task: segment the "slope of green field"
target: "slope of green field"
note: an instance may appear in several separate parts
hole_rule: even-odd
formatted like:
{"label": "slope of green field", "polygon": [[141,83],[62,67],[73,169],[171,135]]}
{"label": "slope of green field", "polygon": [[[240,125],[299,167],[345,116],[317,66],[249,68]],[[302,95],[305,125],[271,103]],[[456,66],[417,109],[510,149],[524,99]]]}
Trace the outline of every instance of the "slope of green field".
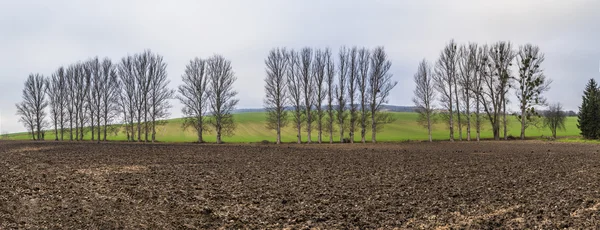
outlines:
{"label": "slope of green field", "polygon": [[[275,141],[275,131],[267,129],[265,125],[265,113],[259,112],[254,113],[243,113],[234,115],[237,127],[233,136],[222,138],[226,142],[258,142],[264,140]],[[392,123],[385,126],[377,136],[378,141],[395,141],[418,140],[428,140],[427,129],[417,123],[417,113],[395,112],[391,114],[396,120]],[[183,119],[173,119],[168,121],[166,125],[158,127],[157,134],[157,140],[163,142],[195,142],[197,138],[194,130],[190,128],[185,131],[182,127]],[[558,132],[558,136],[569,137],[579,136],[580,132],[576,125],[577,121],[577,117],[567,117],[566,130]],[[439,122],[435,125],[432,136],[436,140],[446,140],[449,136],[448,126],[444,123]],[[538,138],[544,136],[550,136],[551,132],[548,128],[540,129],[533,127],[526,130],[526,136],[530,138]],[[282,141],[287,142],[296,142],[296,132],[290,123],[282,132]],[[509,134],[517,138],[520,134],[520,124],[514,117],[510,117],[508,128]],[[481,133],[482,138],[492,138],[491,128],[488,121],[483,121],[484,126]],[[8,134],[5,138],[16,140],[20,140],[31,139],[26,133]],[[208,132],[203,135],[206,142],[214,142],[216,139],[214,132]],[[109,140],[126,140],[124,132],[120,132],[116,135],[110,135]],[[53,132],[48,131],[45,138],[47,140],[53,140],[54,136]],[[317,133],[316,128],[313,128],[312,137],[313,142],[317,140]],[[339,131],[334,132],[334,140],[339,142]],[[356,130],[356,140],[360,140],[360,130]],[[324,133],[322,138],[326,141],[330,140],[328,135]],[[463,138],[466,139],[466,128],[463,128]],[[371,134],[367,131],[367,140],[370,141]],[[303,141],[305,141],[307,134],[303,131]],[[472,131],[472,138],[476,137],[474,128]],[[455,138],[458,139],[458,129],[455,132]],[[88,133],[85,138],[88,139],[92,136]],[[345,134],[347,137],[348,133],[346,130]]]}

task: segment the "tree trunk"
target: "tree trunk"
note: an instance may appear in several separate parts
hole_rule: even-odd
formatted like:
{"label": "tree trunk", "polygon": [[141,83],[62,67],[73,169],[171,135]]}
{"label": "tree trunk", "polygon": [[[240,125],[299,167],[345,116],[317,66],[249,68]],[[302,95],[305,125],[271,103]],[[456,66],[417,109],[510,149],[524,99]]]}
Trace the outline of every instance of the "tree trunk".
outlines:
{"label": "tree trunk", "polygon": [[[366,129],[362,128],[361,129],[361,141],[362,143],[366,143],[366,136],[365,138],[366,134]],[[363,126],[364,128],[364,125]]]}
{"label": "tree trunk", "polygon": [[453,100],[452,93],[452,86],[450,83],[449,88],[449,95],[450,93],[449,100],[449,119],[450,141],[453,142],[454,140],[454,131],[453,112],[453,103],[452,98]]}
{"label": "tree trunk", "polygon": [[344,143],[344,135],[343,124],[341,124],[340,127],[340,143]]}
{"label": "tree trunk", "polygon": [[372,130],[372,143],[376,143],[376,123],[375,114],[377,113],[373,112],[372,113],[372,122],[371,126]]}
{"label": "tree trunk", "polygon": [[222,143],[221,136],[221,128],[219,124],[216,131],[217,131],[217,144],[221,144]]}
{"label": "tree trunk", "polygon": [[152,121],[152,142],[153,144],[156,140],[156,122],[154,121]]}
{"label": "tree trunk", "polygon": [[429,111],[427,112],[427,116],[428,130],[429,142],[432,142],[432,138],[431,125],[431,112]]}
{"label": "tree trunk", "polygon": [[322,120],[320,120],[318,126],[318,142],[319,144],[322,143]]}
{"label": "tree trunk", "polygon": [[56,121],[54,123],[55,130],[54,128],[55,132],[55,141],[58,141],[59,140],[58,129],[58,125]]}
{"label": "tree trunk", "polygon": [[467,100],[466,106],[466,110],[467,126],[467,141],[471,141],[471,116],[469,107],[470,105]]}
{"label": "tree trunk", "polygon": [[521,108],[521,128],[520,139],[523,140],[525,139],[525,123],[526,121],[525,110],[523,106]]}
{"label": "tree trunk", "polygon": [[504,97],[503,102],[503,128],[504,128],[503,132],[504,136],[504,140],[508,140],[507,133],[507,125],[506,108],[506,100]]}
{"label": "tree trunk", "polygon": [[[476,138],[478,142],[480,141],[480,137],[481,125],[480,115],[479,110],[480,112],[480,106],[479,102],[477,102],[476,109],[477,109],[476,114]],[[478,97],[477,100],[479,100]]]}
{"label": "tree trunk", "polygon": [[301,134],[301,125],[302,125],[301,123],[297,123],[297,143],[300,144],[302,143]]}
{"label": "tree trunk", "polygon": [[103,141],[106,142],[107,140],[107,123],[106,119],[107,120],[105,116],[104,124],[103,135],[104,133]]}
{"label": "tree trunk", "polygon": [[[311,131],[311,124],[307,122],[307,144],[310,144],[312,142]],[[311,119],[311,117],[309,116],[307,116],[307,120]]]}
{"label": "tree trunk", "polygon": [[329,132],[329,143],[332,144],[333,142],[333,125],[331,124],[328,126],[330,127]]}
{"label": "tree trunk", "polygon": [[97,125],[97,143],[100,143],[101,139],[101,135],[102,131],[101,124],[100,114],[98,114]]}
{"label": "tree trunk", "polygon": [[459,141],[462,141],[462,125],[460,109],[459,105],[458,94],[457,95],[458,89],[457,91],[455,87],[456,101],[456,108],[458,124],[459,137]]}
{"label": "tree trunk", "polygon": [[94,141],[95,139],[95,123],[93,115],[91,117],[90,127],[91,129],[91,141]]}
{"label": "tree trunk", "polygon": [[278,124],[277,129],[277,144],[281,144],[281,129],[280,124]]}

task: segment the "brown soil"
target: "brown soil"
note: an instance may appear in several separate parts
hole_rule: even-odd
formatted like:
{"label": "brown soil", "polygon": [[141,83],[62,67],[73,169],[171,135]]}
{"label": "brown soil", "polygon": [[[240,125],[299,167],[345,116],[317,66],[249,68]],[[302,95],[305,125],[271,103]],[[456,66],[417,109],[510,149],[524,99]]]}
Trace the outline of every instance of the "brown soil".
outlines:
{"label": "brown soil", "polygon": [[599,145],[512,141],[507,142],[455,143],[428,143],[329,145],[187,145],[183,144],[69,143],[0,142],[0,228],[151,229],[214,228],[385,228],[436,228],[443,229],[466,228],[486,229],[497,228],[593,228],[600,225],[600,149]]}

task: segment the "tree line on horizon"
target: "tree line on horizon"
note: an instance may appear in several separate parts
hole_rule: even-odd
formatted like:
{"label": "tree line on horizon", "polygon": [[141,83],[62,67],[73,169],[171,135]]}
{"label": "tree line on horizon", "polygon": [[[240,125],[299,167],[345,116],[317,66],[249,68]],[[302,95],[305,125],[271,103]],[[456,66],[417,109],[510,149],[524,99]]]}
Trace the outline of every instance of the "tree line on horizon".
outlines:
{"label": "tree line on horizon", "polygon": [[517,117],[521,126],[520,133],[520,139],[525,139],[525,132],[528,127],[542,125],[550,128],[555,139],[557,129],[564,129],[565,114],[560,103],[552,104],[543,114],[539,113],[539,107],[549,105],[543,94],[549,90],[552,80],[546,77],[543,71],[542,64],[545,58],[539,47],[531,44],[526,44],[515,49],[511,42],[503,41],[497,42],[490,45],[473,43],[459,45],[454,40],[450,40],[442,50],[437,60],[432,64],[426,60],[421,60],[414,78],[416,86],[413,99],[419,114],[419,122],[428,129],[429,141],[432,141],[431,130],[437,114],[447,123],[449,130],[449,140],[453,142],[456,138],[454,131],[458,129],[458,140],[463,140],[463,127],[466,127],[466,136],[467,142],[471,140],[473,125],[476,133],[476,141],[480,140],[481,127],[484,119],[490,123],[495,141],[501,139],[501,129],[503,133],[503,139],[507,140],[507,116],[511,116],[506,107],[509,102],[507,96],[511,91],[516,95],[519,111],[511,114]]}
{"label": "tree line on horizon", "polygon": [[[316,127],[317,143],[333,143],[334,132],[339,132],[339,142],[355,143],[355,132],[360,132],[361,143],[365,143],[367,130],[371,131],[371,142],[376,143],[376,134],[382,129],[385,124],[392,122],[390,114],[382,111],[383,104],[388,102],[390,92],[397,84],[392,78],[390,71],[391,63],[383,46],[372,49],[354,47],[350,48],[342,46],[335,56],[330,48],[318,49],[307,47],[297,50],[281,47],[272,49],[265,60],[266,69],[264,106],[267,112],[267,128],[276,131],[276,143],[281,143],[281,129],[291,122],[297,133],[297,143],[302,143],[302,129],[306,130],[307,136],[306,143],[312,143],[312,130]],[[329,137],[326,142],[323,137]],[[292,107],[291,112],[286,108]],[[344,135],[347,130],[348,136]]]}
{"label": "tree line on horizon", "polygon": [[[56,141],[68,140],[73,141],[83,140],[85,134],[90,133],[92,141],[107,141],[107,137],[111,132],[116,134],[121,130],[125,133],[127,141],[148,142],[156,142],[157,126],[164,124],[164,118],[168,117],[171,106],[168,100],[178,98],[184,105],[183,112],[188,116],[184,125],[204,130],[204,122],[213,126],[217,132],[217,142],[221,142],[221,132],[230,132],[234,126],[231,113],[237,103],[236,94],[231,85],[236,80],[230,62],[220,55],[216,55],[206,60],[195,58],[187,65],[185,73],[182,77],[184,84],[179,86],[177,96],[174,90],[168,88],[169,80],[167,76],[166,65],[161,55],[147,50],[141,53],[126,56],[116,63],[107,58],[101,60],[96,57],[64,67],[60,67],[48,77],[38,74],[32,74],[26,79],[22,93],[22,102],[16,104],[19,120],[27,129],[33,140],[44,140],[47,128],[51,128],[54,132]],[[196,111],[203,115],[210,110],[210,119],[203,118],[197,121]],[[208,90],[202,94],[196,94],[198,86]],[[117,122],[121,122],[121,126],[112,126]],[[50,122],[46,119],[49,114]]]}
{"label": "tree line on horizon", "polygon": [[[194,128],[200,143],[204,142],[203,133],[215,130],[218,143],[222,143],[222,136],[232,135],[236,127],[232,113],[239,101],[233,85],[237,78],[230,61],[217,54],[206,59],[192,58],[181,77],[183,84],[170,90],[165,63],[161,55],[146,50],[141,53],[126,56],[117,62],[96,57],[59,68],[48,77],[31,73],[24,84],[23,101],[17,104],[17,113],[34,140],[43,140],[46,130],[53,129],[56,140],[83,140],[84,135],[91,132],[91,140],[106,141],[109,134],[123,132],[128,141],[156,142],[157,127],[163,125],[171,107],[169,100],[176,99],[183,103],[184,128]],[[391,63],[384,48],[347,47],[342,46],[335,55],[330,48],[315,48],[307,47],[297,50],[282,47],[272,48],[265,60],[265,88],[264,107],[267,112],[266,127],[276,132],[276,142],[281,144],[281,129],[291,124],[297,132],[297,143],[311,143],[315,133],[319,142],[355,142],[355,137],[360,136],[360,142],[365,143],[369,131],[373,142],[377,142],[376,136],[393,118],[383,108],[397,82],[392,79]],[[499,140],[502,129],[507,140],[507,93],[514,92],[518,100],[520,111],[513,113],[521,122],[521,139],[525,138],[525,129],[535,124],[540,116],[538,107],[548,105],[542,93],[547,92],[552,81],[543,74],[544,55],[537,46],[527,44],[515,50],[510,42],[498,42],[491,45],[472,43],[459,45],[452,39],[444,48],[433,65],[426,60],[421,61],[414,79],[416,84],[414,101],[422,124],[428,128],[430,141],[434,116],[439,115],[448,123],[450,141],[455,141],[455,126],[459,140],[463,140],[463,127],[466,127],[466,139],[471,141],[472,125],[479,141],[483,119],[489,120],[495,140]],[[562,109],[561,104],[553,104],[545,114],[549,115]],[[564,124],[551,126],[551,117],[545,116],[543,123],[549,127],[564,128]],[[558,111],[556,123],[566,113]],[[339,136],[340,140],[333,140],[334,133]],[[303,130],[307,139],[303,141]]]}

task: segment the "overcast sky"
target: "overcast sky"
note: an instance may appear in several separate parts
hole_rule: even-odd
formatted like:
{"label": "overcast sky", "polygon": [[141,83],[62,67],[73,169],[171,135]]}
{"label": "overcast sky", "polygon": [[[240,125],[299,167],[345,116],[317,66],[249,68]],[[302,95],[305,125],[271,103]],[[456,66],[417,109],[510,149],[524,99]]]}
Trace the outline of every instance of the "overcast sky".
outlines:
{"label": "overcast sky", "polygon": [[[331,47],[335,52],[341,45],[370,47],[384,46],[392,62],[393,79],[400,82],[391,94],[390,105],[412,105],[413,77],[419,61],[425,58],[433,62],[445,44],[453,37],[458,43],[474,42],[485,44],[507,39],[517,46],[527,43],[538,45],[547,57],[543,67],[546,75],[554,81],[547,95],[550,102],[561,102],[567,110],[577,110],[585,84],[591,78],[600,79],[600,1],[526,1],[522,0],[508,1],[394,1],[351,1],[347,0],[329,1],[279,1],[273,0],[201,1],[12,1],[0,1],[0,92],[1,132],[14,132],[26,130],[17,121],[15,105],[20,101],[24,81],[30,73],[50,74],[59,67],[95,56],[111,58],[115,61],[126,55],[149,49],[165,57],[172,89],[181,83],[180,78],[188,61],[194,57],[204,58],[218,52],[231,60],[238,79],[235,86],[239,93],[239,108],[262,108],[264,68],[264,59],[271,48],[282,46],[299,49],[304,46],[320,48]],[[181,117],[180,104],[173,100],[172,117]]]}

